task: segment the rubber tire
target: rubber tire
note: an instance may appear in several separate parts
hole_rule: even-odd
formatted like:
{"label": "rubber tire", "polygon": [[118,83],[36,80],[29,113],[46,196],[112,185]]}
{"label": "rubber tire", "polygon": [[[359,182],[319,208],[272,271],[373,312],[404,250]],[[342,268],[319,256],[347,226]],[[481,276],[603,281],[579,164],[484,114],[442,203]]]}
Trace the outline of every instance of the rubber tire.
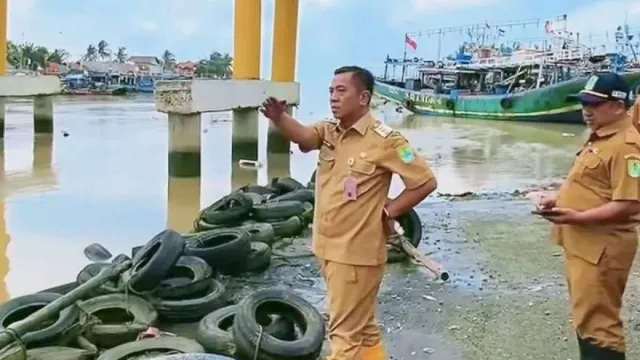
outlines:
{"label": "rubber tire", "polygon": [[[417,248],[421,242],[422,234],[422,224],[419,216],[415,210],[411,208],[411,210],[397,218],[398,223],[404,231],[405,236],[407,237],[412,245]],[[387,245],[387,263],[395,263],[404,261],[408,259],[408,255],[403,250]]]}
{"label": "rubber tire", "polygon": [[169,300],[159,299],[152,296],[148,297],[149,302],[154,306],[162,320],[178,323],[191,322],[198,321],[209,313],[214,311],[227,305],[227,299],[225,286],[217,280],[211,278],[207,280],[208,286],[206,292],[200,297],[177,300]]}
{"label": "rubber tire", "polygon": [[306,202],[314,203],[315,199],[315,191],[308,189],[299,189],[273,198],[272,198],[267,201],[270,202],[291,201]]}
{"label": "rubber tire", "polygon": [[273,226],[275,235],[277,238],[294,237],[300,235],[305,226],[299,216],[293,216],[288,219],[284,220],[270,221],[269,223]]}
{"label": "rubber tire", "polygon": [[127,261],[131,261],[131,258],[125,254],[119,254],[110,262],[113,264],[121,264]]}
{"label": "rubber tire", "polygon": [[301,221],[302,219],[303,227],[305,227],[313,222],[314,214],[314,207],[313,203],[308,202],[304,202],[303,205],[305,210],[300,216]]}
{"label": "rubber tire", "polygon": [[189,354],[185,354],[169,355],[151,358],[147,360],[236,360],[230,357],[219,355],[209,354],[191,353]]}
{"label": "rubber tire", "polygon": [[296,190],[303,189],[306,187],[296,180],[290,177],[285,177],[281,178],[273,178],[271,182],[271,187],[279,191],[280,195],[295,191]]}
{"label": "rubber tire", "polygon": [[239,224],[248,217],[251,212],[253,205],[253,200],[248,196],[240,192],[235,192],[223,197],[201,211],[198,217],[200,220],[204,220],[207,224],[231,226]]}
{"label": "rubber tire", "polygon": [[213,274],[212,268],[208,265],[206,261],[198,257],[192,256],[181,256],[172,269],[172,272],[178,268],[186,269],[190,274],[191,281],[183,284],[172,284],[168,282],[172,277],[170,272],[166,279],[157,286],[153,291],[153,296],[162,299],[176,299],[188,297],[194,294],[205,290],[207,286],[206,280],[210,278]]}
{"label": "rubber tire", "polygon": [[194,223],[194,231],[199,232],[211,230],[223,228],[226,226],[222,225],[216,225],[207,223],[204,219],[197,219]]}
{"label": "rubber tire", "polygon": [[[282,289],[261,289],[247,296],[238,304],[238,309],[232,329],[237,350],[236,356],[245,359],[252,359],[260,332],[260,327],[256,319],[257,306],[269,303],[280,303],[279,309],[286,306],[285,315],[294,314],[307,325],[299,328],[306,328],[305,333],[299,338],[293,341],[284,341],[276,338],[269,334],[263,333],[260,342],[260,348],[258,354],[258,359],[265,360],[282,360],[293,359],[298,360],[317,359],[320,355],[325,337],[325,324],[321,315],[315,307],[293,291]],[[274,310],[267,313],[278,313]]]}
{"label": "rubber tire", "polygon": [[267,198],[268,195],[263,195],[255,193],[250,192],[246,192],[242,194],[245,196],[246,196],[251,199],[254,205],[257,204],[261,204],[265,202]]}
{"label": "rubber tire", "polygon": [[[236,347],[231,329],[238,306],[239,305],[230,305],[217,310],[204,317],[199,323],[196,335],[196,339],[208,352],[225,355],[235,356]],[[285,340],[295,340],[295,328],[293,323],[282,317],[276,317],[269,325],[264,328],[265,332],[277,338]],[[229,328],[227,329],[221,327],[224,321],[229,321]]]}
{"label": "rubber tire", "polygon": [[[58,339],[76,324],[79,316],[79,308],[74,304],[64,309],[60,312],[57,320],[52,324],[45,328],[29,332],[21,336],[21,340],[29,347],[35,347],[44,346]],[[6,323],[8,318],[13,314],[26,308],[38,306],[43,307],[63,296],[56,293],[37,293],[13,298],[0,306],[0,333],[10,324]],[[16,321],[23,320],[18,318]]]}
{"label": "rubber tire", "polygon": [[81,311],[80,318],[80,322],[84,324],[89,321],[89,317],[99,311],[116,308],[128,311],[135,319],[131,322],[118,325],[112,324],[95,324],[86,329],[84,335],[88,341],[100,348],[111,348],[131,341],[135,341],[140,332],[144,331],[150,326],[154,326],[158,319],[158,313],[149,302],[142,298],[131,294],[111,294],[93,298],[79,303]]}
{"label": "rubber tire", "polygon": [[44,347],[27,350],[27,359],[30,360],[94,360],[97,355],[89,350],[68,347],[54,346],[49,347]]}
{"label": "rubber tire", "polygon": [[298,201],[288,200],[290,201],[270,202],[254,206],[253,213],[253,218],[259,221],[270,221],[278,219],[284,219],[302,214],[305,210],[302,202]]}
{"label": "rubber tire", "polygon": [[261,242],[270,245],[274,242],[275,238],[275,233],[274,229],[272,225],[268,223],[255,223],[251,224],[247,224],[240,226],[249,232],[251,236],[250,242]]}
{"label": "rubber tire", "polygon": [[278,190],[273,188],[269,186],[251,185],[247,185],[242,187],[237,190],[238,192],[247,193],[253,193],[261,195],[269,195],[278,194]]}
{"label": "rubber tire", "polygon": [[167,229],[154,236],[134,257],[128,284],[130,289],[136,292],[142,292],[152,290],[164,280],[183,252],[185,245],[185,240],[180,234],[172,230]]}
{"label": "rubber tire", "polygon": [[307,184],[306,188],[309,189],[315,189],[315,188],[317,169],[313,169],[315,170],[313,171],[309,181]]}
{"label": "rubber tire", "polygon": [[[237,268],[237,264],[245,261],[251,249],[250,241],[251,237],[250,233],[246,230],[242,228],[231,228],[229,229],[219,229],[201,233],[197,236],[189,238],[184,253],[186,255],[200,257],[208,263],[211,268],[225,274],[234,272]],[[231,241],[215,243],[230,237]]]}
{"label": "rubber tire", "polygon": [[130,356],[144,351],[161,350],[172,350],[187,354],[192,353],[204,353],[204,348],[194,340],[182,337],[159,337],[161,338],[146,339],[134,342],[130,342],[108,350],[101,354],[97,360],[124,360],[130,358]]}
{"label": "rubber tire", "polygon": [[248,272],[264,272],[269,268],[271,260],[272,252],[270,246],[264,243],[260,242],[251,242],[251,251],[244,265],[244,270]]}
{"label": "rubber tire", "polygon": [[[94,297],[104,295],[124,292],[125,287],[119,276],[116,276],[96,289],[89,292],[89,297]],[[96,276],[106,267],[112,266],[111,264],[105,263],[91,263],[84,267],[77,275],[76,282],[80,285],[86,282]]]}

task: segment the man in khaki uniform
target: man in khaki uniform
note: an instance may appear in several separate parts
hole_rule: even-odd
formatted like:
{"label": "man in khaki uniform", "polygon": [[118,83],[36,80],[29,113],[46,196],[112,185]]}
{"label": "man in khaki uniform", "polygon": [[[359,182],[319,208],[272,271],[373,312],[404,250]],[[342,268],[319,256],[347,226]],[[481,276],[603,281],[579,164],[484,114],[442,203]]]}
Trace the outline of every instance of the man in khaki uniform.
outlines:
{"label": "man in khaki uniform", "polygon": [[622,78],[614,72],[591,76],[584,89],[576,96],[583,105],[583,118],[591,130],[590,138],[578,154],[575,162],[557,196],[545,196],[538,205],[544,217],[555,224],[553,228],[553,240],[564,248],[566,256],[566,268],[573,320],[577,333],[580,353],[583,360],[612,360],[625,359],[624,329],[620,314],[622,299],[631,265],[636,254],[640,207],[640,135],[634,126],[627,111],[632,103],[632,92]]}
{"label": "man in khaki uniform", "polygon": [[[391,221],[414,207],[436,189],[436,179],[424,159],[414,152],[402,135],[374,119],[369,109],[374,83],[373,74],[359,67],[344,67],[335,71],[330,90],[330,105],[336,120],[329,120],[305,127],[286,114],[286,104],[270,97],[263,105],[263,113],[292,141],[299,144],[301,151],[320,150],[316,178],[316,203],[314,223],[313,250],[319,261],[327,287],[329,307],[329,335],[332,351],[331,360],[386,360],[386,353],[376,320],[378,291],[385,271],[387,235],[392,232]],[[396,199],[388,201],[387,197],[393,172],[401,176],[406,188]]]}

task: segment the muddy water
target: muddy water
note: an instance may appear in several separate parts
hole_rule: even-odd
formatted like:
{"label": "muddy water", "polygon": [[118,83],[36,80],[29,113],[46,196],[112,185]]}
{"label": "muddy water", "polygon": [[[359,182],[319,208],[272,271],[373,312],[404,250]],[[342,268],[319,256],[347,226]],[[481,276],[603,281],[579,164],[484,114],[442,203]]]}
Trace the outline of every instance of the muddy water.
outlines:
{"label": "muddy water", "polygon": [[[168,226],[178,230],[188,231],[199,208],[228,193],[235,184],[231,176],[231,125],[226,114],[204,115],[202,123],[202,176],[198,179],[167,179],[167,115],[155,112],[152,96],[141,96],[134,98],[58,98],[54,104],[55,132],[52,136],[37,136],[34,140],[31,103],[20,102],[8,104],[6,116],[7,131],[1,159],[4,163],[0,186],[3,197],[0,222],[0,302],[13,297],[74,280],[79,269],[87,263],[81,249],[93,242],[102,243],[114,253],[129,253],[132,246],[139,245]],[[580,126],[524,124],[416,117],[399,115],[392,107],[378,110],[380,117],[393,127],[401,130],[417,149],[429,159],[439,179],[440,193],[459,193],[467,191],[506,191],[562,175],[569,165],[584,129]],[[290,174],[306,183],[315,165],[315,154],[302,154],[293,146]],[[304,121],[311,121],[325,116],[306,113],[302,107],[298,116]],[[258,183],[266,183],[268,170],[266,165],[257,172]],[[265,164],[267,157],[265,146],[262,142],[258,159]],[[391,193],[400,192],[402,184],[396,179]],[[266,138],[266,121],[261,124],[262,139]],[[287,173],[287,168],[268,169],[277,173]]]}

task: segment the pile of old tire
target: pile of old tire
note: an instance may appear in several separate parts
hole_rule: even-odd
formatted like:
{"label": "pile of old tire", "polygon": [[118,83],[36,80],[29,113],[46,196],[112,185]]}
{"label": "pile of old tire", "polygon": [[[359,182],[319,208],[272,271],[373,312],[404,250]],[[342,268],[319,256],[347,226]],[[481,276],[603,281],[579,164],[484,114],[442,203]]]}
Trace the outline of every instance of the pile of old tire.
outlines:
{"label": "pile of old tire", "polygon": [[[96,276],[103,268],[116,262],[131,261],[131,269],[103,285],[83,299],[57,314],[51,314],[52,321],[21,337],[20,341],[30,353],[32,359],[38,354],[50,352],[64,356],[69,355],[81,359],[128,360],[131,356],[149,352],[170,353],[231,353],[229,342],[224,342],[215,329],[228,330],[233,322],[233,353],[241,359],[257,347],[260,359],[309,359],[319,351],[316,347],[324,337],[322,318],[313,306],[291,291],[268,289],[250,294],[238,305],[231,304],[225,287],[217,278],[214,271],[206,261],[196,256],[186,255],[185,239],[175,231],[165,229],[140,248],[135,249],[133,259],[121,254],[110,263],[91,263],[78,274],[77,283],[81,284]],[[38,293],[15,298],[0,306],[0,331],[62,296],[56,293]],[[173,336],[140,340],[140,334],[163,324],[189,323],[200,322],[199,341]],[[255,343],[250,333],[257,327],[261,328],[260,341]],[[9,359],[3,357],[0,350],[0,360]],[[301,334],[295,329],[303,329]]]}
{"label": "pile of old tire", "polygon": [[325,336],[325,326],[322,316],[313,306],[290,289],[263,289],[248,295],[239,304],[226,307],[207,315],[199,324],[197,340],[210,352],[246,360],[258,359],[263,360],[281,359],[314,360],[319,358]]}

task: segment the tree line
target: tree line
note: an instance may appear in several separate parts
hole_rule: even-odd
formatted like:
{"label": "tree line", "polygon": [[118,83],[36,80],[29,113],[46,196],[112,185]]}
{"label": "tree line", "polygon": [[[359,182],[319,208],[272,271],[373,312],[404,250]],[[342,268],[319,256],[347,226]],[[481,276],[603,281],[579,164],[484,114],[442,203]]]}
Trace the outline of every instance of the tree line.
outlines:
{"label": "tree line", "polygon": [[[64,49],[55,49],[51,50],[46,47],[28,43],[19,44],[9,41],[7,44],[7,62],[16,68],[33,70],[44,69],[51,63],[62,64],[67,64],[71,59],[69,52]],[[233,58],[227,53],[221,53],[213,50],[207,58],[197,61],[198,66],[196,73],[199,76],[218,78],[230,78],[233,70]],[[124,63],[128,60],[129,56],[126,47],[118,47],[115,52],[111,50],[110,46],[104,39],[95,44],[90,44],[81,59],[85,61],[113,61]],[[176,66],[177,62],[175,56],[168,48],[159,58],[164,70],[171,71]]]}

